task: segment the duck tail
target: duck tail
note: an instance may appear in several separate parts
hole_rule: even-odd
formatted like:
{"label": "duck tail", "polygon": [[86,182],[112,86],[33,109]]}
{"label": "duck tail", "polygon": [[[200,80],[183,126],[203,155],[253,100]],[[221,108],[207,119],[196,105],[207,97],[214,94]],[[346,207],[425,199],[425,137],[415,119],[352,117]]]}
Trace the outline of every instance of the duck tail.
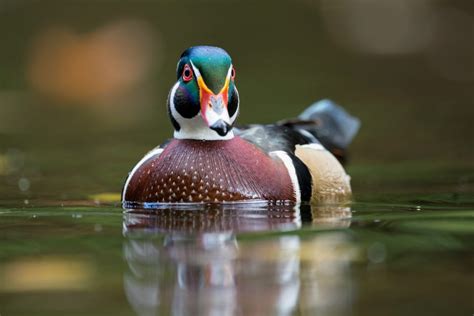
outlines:
{"label": "duck tail", "polygon": [[335,156],[341,163],[345,163],[348,158],[347,149],[360,128],[360,119],[349,114],[345,109],[329,99],[325,99],[314,103],[302,112],[297,118],[281,121],[276,124],[282,125],[293,129],[301,134],[309,143],[320,143]]}

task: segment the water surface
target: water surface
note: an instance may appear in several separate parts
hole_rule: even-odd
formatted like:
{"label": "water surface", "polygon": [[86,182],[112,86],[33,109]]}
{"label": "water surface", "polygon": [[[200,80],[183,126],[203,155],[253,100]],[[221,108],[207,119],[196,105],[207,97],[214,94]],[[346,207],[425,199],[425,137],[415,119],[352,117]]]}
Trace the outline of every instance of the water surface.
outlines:
{"label": "water surface", "polygon": [[390,204],[381,196],[378,201],[353,203],[349,205],[286,207],[209,207],[191,210],[173,209],[125,211],[117,205],[90,200],[76,201],[70,204],[34,201],[21,205],[7,202],[0,210],[0,312],[6,315],[110,315],[199,315],[391,315],[410,314],[433,315],[465,315],[473,312],[474,281],[472,271],[474,238],[474,203],[470,194],[418,196],[417,202],[408,194],[392,195]]}

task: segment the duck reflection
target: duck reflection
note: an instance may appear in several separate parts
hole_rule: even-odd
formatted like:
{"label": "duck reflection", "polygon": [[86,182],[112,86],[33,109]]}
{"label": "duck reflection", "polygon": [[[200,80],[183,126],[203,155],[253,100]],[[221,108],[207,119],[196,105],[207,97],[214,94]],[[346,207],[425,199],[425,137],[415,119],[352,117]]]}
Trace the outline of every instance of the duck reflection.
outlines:
{"label": "duck reflection", "polygon": [[[302,220],[312,222],[314,226],[335,228],[348,227],[351,221],[334,218],[335,213],[344,218],[351,215],[348,207],[335,207],[331,209],[276,207],[272,206],[256,209],[226,209],[216,206],[199,210],[177,209],[159,209],[152,214],[148,211],[126,212],[124,216],[124,256],[128,266],[124,279],[125,293],[134,310],[140,315],[290,315],[298,311],[312,314],[318,311],[331,312],[331,307],[336,313],[348,311],[341,309],[350,306],[351,290],[348,269],[348,251],[351,247],[344,235],[336,230],[308,238],[301,237],[297,232],[302,226]],[[342,297],[342,303],[336,300]]]}

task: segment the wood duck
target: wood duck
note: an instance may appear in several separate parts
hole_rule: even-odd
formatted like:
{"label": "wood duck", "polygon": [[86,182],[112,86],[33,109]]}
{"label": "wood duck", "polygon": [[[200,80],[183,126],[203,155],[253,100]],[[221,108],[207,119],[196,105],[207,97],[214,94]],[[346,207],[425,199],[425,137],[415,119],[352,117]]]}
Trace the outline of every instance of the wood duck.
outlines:
{"label": "wood duck", "polygon": [[232,128],[239,113],[239,94],[235,85],[236,74],[230,55],[222,48],[207,46],[196,46],[183,51],[177,66],[177,81],[170,91],[167,103],[169,116],[174,128],[174,138],[149,152],[130,172],[123,188],[122,201],[126,207],[159,205],[163,203],[268,202],[276,203],[325,202],[337,202],[349,200],[351,194],[350,179],[339,161],[331,152],[343,159],[345,149],[359,128],[359,121],[345,112],[342,108],[327,100],[312,105],[296,119],[288,120],[269,125],[251,125],[239,128]]}

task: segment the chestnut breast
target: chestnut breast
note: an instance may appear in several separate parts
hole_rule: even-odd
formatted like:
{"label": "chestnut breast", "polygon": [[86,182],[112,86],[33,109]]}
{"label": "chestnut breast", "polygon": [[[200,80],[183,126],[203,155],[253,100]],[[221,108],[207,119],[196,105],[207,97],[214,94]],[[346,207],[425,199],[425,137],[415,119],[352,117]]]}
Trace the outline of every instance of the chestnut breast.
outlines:
{"label": "chestnut breast", "polygon": [[294,201],[295,197],[291,180],[287,170],[282,161],[271,157],[253,145],[237,137],[230,140],[215,141],[183,140],[174,139],[168,144],[160,155],[156,155],[143,162],[131,176],[124,192],[124,201],[131,202],[211,202],[257,200],[281,200]]}

